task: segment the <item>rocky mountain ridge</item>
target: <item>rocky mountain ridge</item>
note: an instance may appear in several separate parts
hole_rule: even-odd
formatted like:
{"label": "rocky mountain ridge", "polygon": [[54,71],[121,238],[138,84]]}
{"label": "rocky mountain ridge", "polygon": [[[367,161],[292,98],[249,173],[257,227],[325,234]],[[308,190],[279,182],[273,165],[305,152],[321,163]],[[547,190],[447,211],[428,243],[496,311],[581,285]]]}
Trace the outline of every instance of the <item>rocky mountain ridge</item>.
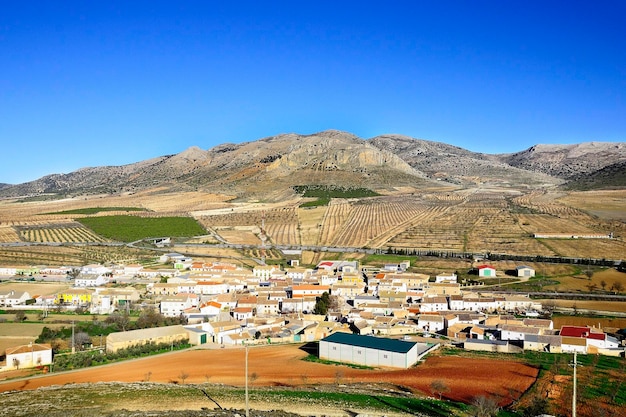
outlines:
{"label": "rocky mountain ridge", "polygon": [[557,186],[574,177],[578,179],[612,165],[626,161],[626,143],[592,142],[574,145],[537,145],[520,152],[509,154],[482,154],[443,143],[412,138],[400,135],[382,135],[366,140],[346,132],[331,130],[309,135],[283,134],[238,144],[225,143],[206,150],[193,146],[175,155],[168,155],[122,166],[108,166],[83,168],[67,174],[53,174],[22,184],[0,186],[0,198],[47,194],[66,195],[133,192],[154,188],[165,190],[202,190],[227,194],[242,198],[280,199],[293,192],[292,186],[311,184],[349,188],[360,187],[391,190],[400,187],[421,187],[445,184],[463,187],[487,184],[509,187],[534,187]]}

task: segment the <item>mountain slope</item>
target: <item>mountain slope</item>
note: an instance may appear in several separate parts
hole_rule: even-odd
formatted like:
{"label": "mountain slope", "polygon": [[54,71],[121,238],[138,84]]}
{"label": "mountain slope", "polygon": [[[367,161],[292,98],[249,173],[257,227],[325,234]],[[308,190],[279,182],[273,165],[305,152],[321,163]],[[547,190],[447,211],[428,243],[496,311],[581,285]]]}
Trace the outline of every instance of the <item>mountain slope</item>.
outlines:
{"label": "mountain slope", "polygon": [[526,150],[516,153],[499,155],[502,161],[512,166],[524,169],[543,173],[563,179],[568,179],[581,174],[588,174],[620,161],[626,161],[626,143],[592,142],[570,145],[536,145]]}
{"label": "mountain slope", "polygon": [[[400,135],[383,135],[366,140],[346,132],[330,130],[310,135],[283,134],[239,144],[226,143],[207,150],[194,146],[178,154],[159,157],[122,166],[109,166],[85,168],[66,174],[52,174],[24,184],[0,187],[0,198],[49,194],[56,196],[90,194],[114,194],[152,189],[167,191],[201,190],[244,198],[279,200],[293,195],[295,185],[324,185],[348,188],[359,187],[382,191],[406,187],[416,189],[444,182],[469,187],[480,185],[533,188],[559,185],[575,174],[588,174],[626,160],[626,143],[610,143],[592,142],[575,145],[537,145],[519,153],[496,155],[477,153],[443,143],[416,139]],[[622,172],[619,164],[609,172],[617,175]]]}
{"label": "mountain slope", "polygon": [[415,139],[399,135],[383,135],[368,140],[375,146],[381,149],[386,149],[398,155],[411,166],[415,169],[425,173],[432,178],[444,179],[449,182],[462,185],[470,185],[480,183],[487,183],[517,185],[535,185],[556,184],[563,182],[549,175],[511,166],[496,155],[491,155],[473,152],[454,146],[438,142]]}
{"label": "mountain slope", "polygon": [[596,171],[589,173],[576,175],[567,183],[566,188],[572,190],[586,190],[599,189],[622,188],[626,187],[626,161],[622,161],[605,167]]}
{"label": "mountain slope", "polygon": [[379,149],[351,134],[337,131],[327,131],[311,135],[284,134],[240,144],[223,144],[206,151],[194,146],[180,153],[118,167],[104,167],[84,168],[68,174],[55,174],[27,183],[0,190],[2,196],[19,196],[46,193],[67,194],[132,192],[158,186],[166,189],[187,190],[201,189],[243,197],[279,198],[287,193],[293,193],[292,185],[323,184],[345,187],[390,188],[405,185],[414,185],[428,181],[424,174],[414,169],[392,152]]}

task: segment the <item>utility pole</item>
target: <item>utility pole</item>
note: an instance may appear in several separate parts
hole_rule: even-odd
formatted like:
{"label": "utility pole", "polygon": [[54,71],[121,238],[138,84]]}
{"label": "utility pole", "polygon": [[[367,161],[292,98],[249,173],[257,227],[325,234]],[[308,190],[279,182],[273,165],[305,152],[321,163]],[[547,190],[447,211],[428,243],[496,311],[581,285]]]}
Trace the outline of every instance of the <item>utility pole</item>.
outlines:
{"label": "utility pole", "polygon": [[245,399],[246,413],[246,417],[249,417],[249,405],[248,384],[248,346],[249,345],[245,344]]}
{"label": "utility pole", "polygon": [[577,382],[577,353],[578,352],[574,351],[573,370],[573,387],[572,408],[572,417],[576,417],[576,410]]}
{"label": "utility pole", "polygon": [[74,328],[74,321],[72,321],[72,332],[71,349],[71,353],[74,354],[75,352],[75,345]]}

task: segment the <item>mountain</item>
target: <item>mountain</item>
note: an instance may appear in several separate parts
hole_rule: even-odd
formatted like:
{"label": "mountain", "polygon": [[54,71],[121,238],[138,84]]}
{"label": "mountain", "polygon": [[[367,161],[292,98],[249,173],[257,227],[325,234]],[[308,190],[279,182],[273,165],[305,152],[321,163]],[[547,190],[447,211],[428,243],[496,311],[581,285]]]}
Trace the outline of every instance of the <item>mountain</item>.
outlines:
{"label": "mountain", "polygon": [[532,171],[544,173],[561,179],[570,179],[580,175],[590,174],[612,164],[626,160],[626,143],[592,142],[580,143],[582,144],[564,145],[536,145],[522,152],[498,156],[502,161],[512,166]]}
{"label": "mountain", "polygon": [[178,154],[159,157],[122,166],[88,167],[66,174],[52,174],[24,184],[0,187],[0,198],[49,194],[55,196],[90,194],[113,194],[154,189],[163,192],[170,190],[200,190],[231,195],[235,198],[277,200],[291,196],[295,185],[324,185],[348,188],[360,187],[389,192],[401,187],[419,188],[445,185],[474,186],[478,184],[511,187],[540,187],[561,185],[576,172],[589,174],[626,160],[626,143],[607,143],[593,142],[577,145],[537,145],[518,153],[496,155],[477,153],[442,143],[417,139],[399,135],[383,135],[365,140],[346,132],[330,130],[310,135],[283,134],[240,144],[224,143],[208,150],[193,146]]}
{"label": "mountain", "polygon": [[546,174],[512,166],[499,156],[473,152],[454,146],[442,143],[417,139],[399,135],[382,135],[369,140],[374,146],[395,153],[415,169],[425,173],[429,178],[444,180],[448,182],[464,186],[489,183],[493,184],[517,186],[523,184],[529,186],[554,185],[563,182],[558,179]]}

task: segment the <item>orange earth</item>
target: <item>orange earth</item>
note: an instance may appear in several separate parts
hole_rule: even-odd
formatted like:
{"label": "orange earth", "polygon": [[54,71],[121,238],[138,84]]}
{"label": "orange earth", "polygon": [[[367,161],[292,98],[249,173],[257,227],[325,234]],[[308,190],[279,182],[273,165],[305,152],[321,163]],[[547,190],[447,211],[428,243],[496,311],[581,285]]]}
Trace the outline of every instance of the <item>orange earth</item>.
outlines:
{"label": "orange earth", "polygon": [[[252,387],[271,386],[301,386],[319,384],[388,383],[408,388],[416,393],[438,397],[439,393],[432,392],[431,383],[436,380],[443,381],[446,388],[442,398],[470,403],[477,396],[495,398],[502,407],[519,398],[535,381],[538,374],[537,369],[516,361],[508,360],[431,355],[422,363],[410,369],[358,369],[342,365],[331,365],[301,360],[309,355],[298,345],[253,347],[248,350],[248,365],[249,383]],[[176,352],[113,364],[60,373],[54,373],[23,379],[0,382],[0,392],[15,390],[28,390],[46,386],[61,385],[70,383],[117,382],[214,383],[236,386],[245,386],[245,350],[241,348],[211,349],[199,349]]]}

